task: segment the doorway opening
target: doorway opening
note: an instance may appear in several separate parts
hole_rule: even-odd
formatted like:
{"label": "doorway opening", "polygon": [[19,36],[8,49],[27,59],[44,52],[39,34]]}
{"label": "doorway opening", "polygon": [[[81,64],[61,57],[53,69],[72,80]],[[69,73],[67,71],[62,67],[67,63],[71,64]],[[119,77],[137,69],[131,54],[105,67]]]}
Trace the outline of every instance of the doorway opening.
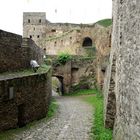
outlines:
{"label": "doorway opening", "polygon": [[19,106],[18,104],[18,121],[17,125],[20,127],[21,127],[25,126],[24,115],[25,110],[24,109],[24,104],[20,104]]}
{"label": "doorway opening", "polygon": [[62,76],[53,76],[52,79],[52,90],[53,96],[59,96],[64,95],[64,91],[63,78]]}

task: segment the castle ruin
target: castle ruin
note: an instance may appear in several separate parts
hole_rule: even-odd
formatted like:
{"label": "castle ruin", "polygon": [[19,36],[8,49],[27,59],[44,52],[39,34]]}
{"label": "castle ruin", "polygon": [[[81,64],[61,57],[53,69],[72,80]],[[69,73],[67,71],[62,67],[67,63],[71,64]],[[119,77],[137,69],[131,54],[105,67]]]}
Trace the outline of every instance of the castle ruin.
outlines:
{"label": "castle ruin", "polygon": [[23,13],[23,37],[27,37],[33,39],[37,45],[41,47],[47,55],[57,55],[60,53],[65,52],[71,54],[69,55],[74,55],[88,57],[95,57],[96,54],[97,67],[96,72],[96,77],[98,85],[98,87],[102,88],[107,65],[108,65],[108,61],[111,45],[110,38],[111,40],[111,26],[107,27],[106,28],[98,24],[82,24],[60,23],[51,23],[50,21],[46,20],[46,13],[42,12],[27,12]]}

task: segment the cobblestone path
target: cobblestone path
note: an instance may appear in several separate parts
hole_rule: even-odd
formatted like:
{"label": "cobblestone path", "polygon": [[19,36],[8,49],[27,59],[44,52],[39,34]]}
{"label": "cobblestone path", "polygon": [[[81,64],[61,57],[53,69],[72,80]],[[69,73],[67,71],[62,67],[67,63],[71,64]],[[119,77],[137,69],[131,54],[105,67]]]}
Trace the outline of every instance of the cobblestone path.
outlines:
{"label": "cobblestone path", "polygon": [[56,97],[57,103],[58,101],[59,107],[58,112],[54,118],[49,121],[50,122],[44,123],[42,122],[29,130],[27,130],[23,132],[16,136],[15,140],[89,140],[90,138],[90,131],[92,126],[93,108],[80,99],[80,97]]}

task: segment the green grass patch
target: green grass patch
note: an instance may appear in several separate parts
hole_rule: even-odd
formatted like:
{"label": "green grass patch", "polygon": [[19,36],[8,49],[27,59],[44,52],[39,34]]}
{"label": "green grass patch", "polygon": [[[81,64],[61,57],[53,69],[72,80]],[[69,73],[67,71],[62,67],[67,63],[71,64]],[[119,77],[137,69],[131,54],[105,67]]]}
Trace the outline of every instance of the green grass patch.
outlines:
{"label": "green grass patch", "polygon": [[89,95],[96,94],[97,90],[95,89],[81,89],[83,90],[78,90],[74,92],[68,94],[65,96],[74,96],[85,95]]}
{"label": "green grass patch", "polygon": [[95,23],[100,25],[106,27],[107,27],[111,25],[112,25],[112,19],[105,19],[101,20]]}
{"label": "green grass patch", "polygon": [[46,117],[37,121],[37,120],[32,122],[21,128],[19,128],[8,130],[4,132],[1,132],[0,135],[0,140],[13,140],[16,135],[24,131],[31,129],[31,128],[36,126],[40,123],[46,122],[54,116],[58,108],[58,104],[57,103],[53,98],[52,101],[49,107],[49,109]]}
{"label": "green grass patch", "polygon": [[104,127],[104,123],[103,106],[103,98],[100,91],[95,89],[90,89],[86,90],[79,90],[72,93],[70,95],[74,96],[83,95],[90,95],[94,94],[97,96],[84,96],[84,98],[81,98],[85,101],[93,106],[93,108],[95,108],[94,112],[93,121],[93,126],[91,131],[92,135],[92,139],[95,140],[112,140],[112,130],[108,129]]}
{"label": "green grass patch", "polygon": [[58,105],[56,101],[54,100],[56,99],[53,99],[50,105],[48,113],[46,119],[47,120],[53,117],[55,114],[58,108]]}
{"label": "green grass patch", "polygon": [[97,92],[96,95],[97,96],[93,96],[89,97],[88,96],[83,99],[90,104],[94,107],[95,107],[94,119],[93,124],[92,131],[93,137],[91,137],[95,140],[112,140],[112,130],[105,128],[104,125],[103,109],[103,98],[101,94],[99,93],[101,92]]}

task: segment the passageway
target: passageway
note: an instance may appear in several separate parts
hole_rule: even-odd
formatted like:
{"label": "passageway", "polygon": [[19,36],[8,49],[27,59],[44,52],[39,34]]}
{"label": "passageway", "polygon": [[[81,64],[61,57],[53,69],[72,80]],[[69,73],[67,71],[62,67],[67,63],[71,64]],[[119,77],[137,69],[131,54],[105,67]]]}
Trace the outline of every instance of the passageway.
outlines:
{"label": "passageway", "polygon": [[56,99],[59,105],[59,108],[57,113],[53,119],[47,122],[42,122],[33,127],[29,130],[26,130],[15,136],[17,137],[13,140],[89,140],[90,138],[90,133],[92,125],[92,120],[93,114],[92,106],[91,106],[83,101],[82,101],[80,97],[69,97],[57,96]]}
{"label": "passageway", "polygon": [[59,76],[53,76],[52,79],[52,95],[57,96],[64,95],[64,88],[63,77]]}

